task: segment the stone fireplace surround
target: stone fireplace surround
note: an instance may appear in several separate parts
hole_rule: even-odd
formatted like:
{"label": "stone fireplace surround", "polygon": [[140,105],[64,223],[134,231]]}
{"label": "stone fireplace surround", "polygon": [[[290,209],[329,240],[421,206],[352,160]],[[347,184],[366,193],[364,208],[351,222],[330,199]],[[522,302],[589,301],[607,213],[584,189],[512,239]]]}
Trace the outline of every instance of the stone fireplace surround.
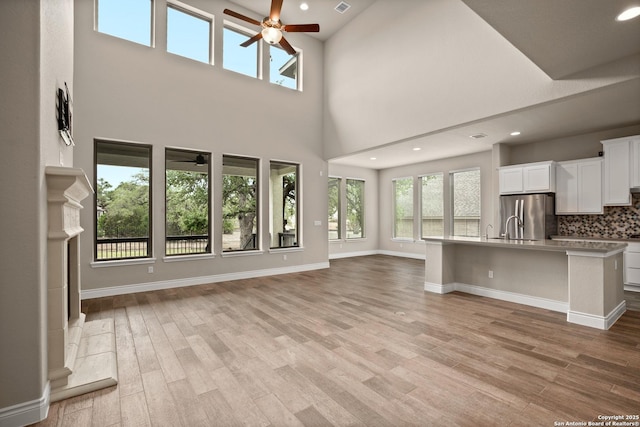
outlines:
{"label": "stone fireplace surround", "polygon": [[45,168],[47,188],[48,229],[47,240],[47,332],[48,376],[51,389],[50,400],[53,402],[111,386],[117,384],[117,365],[115,347],[115,333],[113,319],[102,319],[85,323],[85,315],[81,312],[80,249],[79,235],[83,230],[80,224],[81,201],[94,192],[82,169],[50,166]]}

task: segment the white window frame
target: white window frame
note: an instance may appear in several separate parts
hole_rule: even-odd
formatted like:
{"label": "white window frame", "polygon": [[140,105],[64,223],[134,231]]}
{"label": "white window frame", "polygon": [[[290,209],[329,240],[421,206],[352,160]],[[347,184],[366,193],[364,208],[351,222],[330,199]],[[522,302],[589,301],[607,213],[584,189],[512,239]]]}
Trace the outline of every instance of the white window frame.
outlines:
{"label": "white window frame", "polygon": [[[454,170],[449,171],[449,182],[450,204],[450,236],[456,236],[455,231],[455,207],[454,188],[455,180],[453,177],[454,174],[459,173],[473,171],[478,171],[480,174],[480,191],[482,191],[482,172],[480,167],[472,167],[464,169]],[[480,195],[480,224],[482,224],[482,192]],[[468,237],[478,237],[481,235],[480,230],[478,236],[465,236]]]}
{"label": "white window frame", "polygon": [[[301,251],[304,249],[303,232],[303,179],[303,164],[295,161],[276,159],[269,159],[268,175],[268,181],[269,189],[271,189],[271,163],[281,163],[296,166],[297,170],[296,171],[296,208],[297,212],[296,225],[298,243],[297,246],[277,247],[271,247],[272,236],[269,236],[269,252],[292,252]],[[273,199],[271,194],[269,194],[268,202],[269,210],[269,217],[268,226],[270,235],[273,229]]]}
{"label": "white window frame", "polygon": [[[337,217],[338,225],[338,237],[334,239],[328,238],[329,242],[336,242],[344,240],[343,231],[342,220],[343,216],[342,212],[343,204],[342,200],[343,192],[342,188],[344,180],[341,176],[330,176],[329,175],[327,185],[330,179],[338,180],[338,208],[337,206],[338,214],[338,219]],[[327,228],[329,223],[329,217],[327,217],[328,222],[327,223]]]}
{"label": "white window frame", "polygon": [[[167,41],[168,46],[169,31],[168,24],[168,9],[172,8],[178,11],[194,17],[209,22],[209,58],[207,63],[211,65],[215,64],[214,55],[214,36],[215,32],[214,21],[215,17],[211,14],[203,11],[194,7],[176,0],[167,0],[166,6],[167,12],[166,16],[167,20],[165,24]],[[167,53],[179,56],[199,62],[202,62],[192,58],[186,57],[177,53],[167,51]]]}
{"label": "white window frame", "polygon": [[[419,207],[419,228],[418,232],[421,240],[430,237],[443,237],[445,232],[445,223],[446,219],[445,214],[445,187],[444,180],[445,172],[433,172],[419,175],[418,178],[419,187],[418,191]],[[429,176],[435,176],[437,175],[441,176],[442,180],[442,205],[443,213],[442,217],[443,225],[443,232],[442,236],[424,236],[423,229],[423,216],[422,218],[423,209],[422,179]]]}
{"label": "white window frame", "polygon": [[[348,177],[344,181],[345,188],[344,195],[345,216],[344,217],[344,241],[353,241],[362,240],[366,239],[366,194],[366,180],[362,178]],[[346,210],[348,207],[347,191],[348,185],[348,181],[358,181],[362,182],[364,186],[363,200],[362,211],[363,209],[362,226],[362,237],[348,237],[347,223],[347,219]]]}
{"label": "white window frame", "polygon": [[140,42],[103,32],[99,30],[99,4],[100,0],[94,0],[94,31],[98,32],[98,33],[135,43],[139,45],[148,47],[155,48],[155,37],[156,33],[155,29],[156,25],[156,12],[157,0],[148,0],[151,2],[150,21],[150,30],[149,45]]}
{"label": "white window frame", "polygon": [[[259,80],[263,80],[263,57],[264,53],[262,40],[257,42],[256,67],[256,76],[254,77],[225,67],[224,60],[224,48],[222,54],[222,67],[224,70],[250,78],[255,78]],[[222,29],[223,44],[224,46],[224,33],[225,29],[229,29],[232,31],[246,35],[248,39],[254,36],[258,33],[255,31],[227,20],[223,20],[223,31]]]}
{"label": "white window frame", "polygon": [[[392,185],[391,189],[392,197],[392,222],[391,226],[392,228],[391,233],[393,241],[406,242],[411,242],[415,241],[415,181],[413,176],[406,176],[402,177],[397,177],[392,179]],[[414,212],[414,219],[412,227],[412,237],[398,237],[394,234],[396,234],[396,201],[395,182],[401,180],[407,180],[410,179],[412,183],[412,209]]]}
{"label": "white window frame", "polygon": [[[303,91],[303,50],[292,45],[296,52],[295,56],[297,63],[297,70],[298,74],[296,80],[296,87],[295,89],[284,86],[281,87],[291,90],[295,90],[301,92]],[[271,82],[271,66],[269,66],[269,83],[277,86],[281,86]],[[269,45],[269,49],[279,49],[284,51],[285,50],[277,46],[273,46]],[[271,53],[269,50],[269,56]]]}

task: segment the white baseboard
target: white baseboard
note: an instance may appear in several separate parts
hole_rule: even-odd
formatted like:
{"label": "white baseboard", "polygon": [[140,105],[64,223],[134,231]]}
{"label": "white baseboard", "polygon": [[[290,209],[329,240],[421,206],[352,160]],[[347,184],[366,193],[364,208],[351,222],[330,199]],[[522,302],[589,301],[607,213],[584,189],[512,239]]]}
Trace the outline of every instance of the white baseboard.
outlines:
{"label": "white baseboard", "polygon": [[599,316],[591,314],[572,311],[567,311],[567,320],[568,322],[599,329],[607,330],[626,312],[626,301],[623,301],[606,316]]}
{"label": "white baseboard", "polygon": [[424,290],[430,292],[434,293],[443,294],[452,292],[456,290],[455,283],[449,283],[444,285],[428,282],[424,282]]}
{"label": "white baseboard", "polygon": [[376,255],[384,255],[405,258],[416,259],[421,260],[425,260],[425,254],[410,253],[404,252],[391,251],[383,250],[371,250],[367,251],[363,251],[349,252],[330,254],[328,259],[334,259],[354,257]]}
{"label": "white baseboard", "polygon": [[380,250],[376,252],[381,255],[385,255],[398,257],[416,259],[421,260],[425,260],[426,256],[425,252],[421,254],[419,253],[414,253],[402,252],[394,251]]}
{"label": "white baseboard", "polygon": [[349,252],[330,254],[329,257],[330,260],[335,259],[347,258],[365,256],[376,255],[380,253],[376,250],[371,250],[367,251],[359,251]]}
{"label": "white baseboard", "polygon": [[47,418],[50,404],[50,385],[48,381],[41,397],[31,401],[25,402],[5,408],[0,408],[0,427],[12,427],[29,425],[38,422]]}
{"label": "white baseboard", "polygon": [[450,283],[442,285],[425,282],[425,291],[437,293],[446,293],[454,291],[458,291],[480,296],[517,303],[563,313],[567,313],[568,309],[568,303],[549,299],[521,294],[461,283]]}
{"label": "white baseboard", "polygon": [[81,299],[88,299],[150,291],[183,287],[213,283],[277,275],[302,272],[330,268],[329,262],[323,262],[314,264],[307,264],[289,267],[256,270],[197,277],[170,280],[117,286],[95,289],[83,289],[81,292]]}
{"label": "white baseboard", "polygon": [[627,291],[636,292],[640,292],[640,285],[636,285],[626,284],[624,286],[624,290]]}

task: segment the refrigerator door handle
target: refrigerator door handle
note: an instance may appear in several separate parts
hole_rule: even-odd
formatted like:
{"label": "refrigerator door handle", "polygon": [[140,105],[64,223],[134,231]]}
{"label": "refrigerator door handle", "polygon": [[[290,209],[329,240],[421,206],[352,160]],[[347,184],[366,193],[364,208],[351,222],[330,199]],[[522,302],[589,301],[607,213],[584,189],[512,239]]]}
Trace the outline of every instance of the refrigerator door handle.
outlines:
{"label": "refrigerator door handle", "polygon": [[520,238],[524,238],[524,199],[522,199],[520,205],[520,211],[519,215],[520,221],[516,226],[519,232],[519,236]]}

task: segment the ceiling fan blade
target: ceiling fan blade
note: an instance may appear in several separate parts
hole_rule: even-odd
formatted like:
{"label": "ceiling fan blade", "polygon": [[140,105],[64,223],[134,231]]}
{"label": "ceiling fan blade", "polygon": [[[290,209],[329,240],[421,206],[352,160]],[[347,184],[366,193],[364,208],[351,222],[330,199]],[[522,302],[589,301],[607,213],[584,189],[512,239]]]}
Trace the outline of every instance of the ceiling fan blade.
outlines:
{"label": "ceiling fan blade", "polygon": [[283,30],[287,32],[319,32],[320,30],[319,24],[288,24],[284,26],[283,25]]}
{"label": "ceiling fan blade", "polygon": [[261,22],[254,19],[241,14],[228,9],[224,9],[223,13],[234,17],[253,24],[259,26],[261,25]]}
{"label": "ceiling fan blade", "polygon": [[263,37],[261,32],[258,33],[246,41],[240,44],[240,46],[245,47],[247,47],[253,43],[259,40]]}
{"label": "ceiling fan blade", "polygon": [[280,20],[280,16],[283,0],[272,0],[269,18],[273,21],[278,21]]}
{"label": "ceiling fan blade", "polygon": [[282,48],[288,53],[291,55],[295,55],[297,53],[295,49],[291,46],[287,40],[283,37],[280,41],[279,43]]}

